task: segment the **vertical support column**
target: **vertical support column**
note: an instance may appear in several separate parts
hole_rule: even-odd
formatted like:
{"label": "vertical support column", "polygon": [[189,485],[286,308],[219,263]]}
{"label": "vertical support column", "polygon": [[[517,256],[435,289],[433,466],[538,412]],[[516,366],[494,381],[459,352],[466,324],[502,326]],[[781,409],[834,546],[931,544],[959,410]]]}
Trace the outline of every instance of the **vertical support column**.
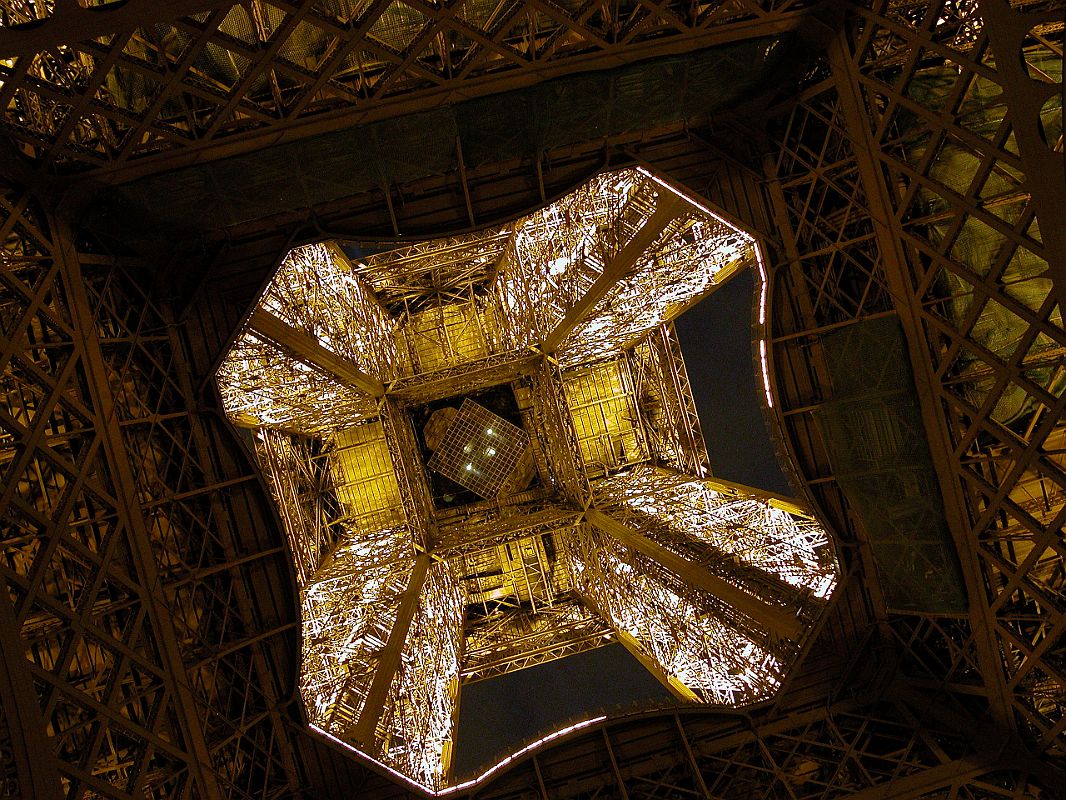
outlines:
{"label": "vertical support column", "polygon": [[[0,725],[6,727],[12,741],[12,764],[0,766],[0,779],[6,769],[13,769],[17,776],[19,789],[23,797],[44,800],[58,800],[62,796],[60,779],[55,760],[52,743],[45,734],[45,722],[41,714],[23,652],[22,642],[5,583],[0,579]],[[0,738],[6,732],[0,727]],[[0,784],[0,795],[6,788]]]}
{"label": "vertical support column", "polygon": [[936,376],[929,357],[919,313],[921,304],[910,279],[900,224],[895,214],[883,171],[875,155],[878,149],[860,91],[857,70],[847,38],[846,25],[830,44],[828,54],[842,109],[851,139],[852,147],[886,277],[905,337],[926,435],[943,497],[945,513],[957,551],[970,603],[970,618],[993,715],[1000,723],[1013,728],[1009,699],[994,633],[994,621],[983,596],[984,589],[971,529],[968,509],[951,461],[954,449],[948,424],[935,392]]}

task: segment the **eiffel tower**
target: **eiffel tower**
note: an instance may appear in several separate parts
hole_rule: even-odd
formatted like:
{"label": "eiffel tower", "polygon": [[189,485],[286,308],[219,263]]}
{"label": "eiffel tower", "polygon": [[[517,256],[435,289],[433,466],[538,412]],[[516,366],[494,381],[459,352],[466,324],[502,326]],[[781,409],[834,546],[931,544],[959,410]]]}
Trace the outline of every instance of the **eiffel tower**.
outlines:
{"label": "eiffel tower", "polygon": [[[0,796],[16,798],[791,798],[1054,798],[1064,787],[1064,603],[1066,181],[1062,148],[1062,0],[833,1],[485,0],[5,0],[0,3],[0,227],[0,784]],[[757,273],[752,347],[765,417],[797,498],[768,496],[711,473],[672,319],[740,268]],[[480,775],[454,774],[454,723],[464,687],[611,643],[624,647],[673,698],[664,706],[570,722]]]}

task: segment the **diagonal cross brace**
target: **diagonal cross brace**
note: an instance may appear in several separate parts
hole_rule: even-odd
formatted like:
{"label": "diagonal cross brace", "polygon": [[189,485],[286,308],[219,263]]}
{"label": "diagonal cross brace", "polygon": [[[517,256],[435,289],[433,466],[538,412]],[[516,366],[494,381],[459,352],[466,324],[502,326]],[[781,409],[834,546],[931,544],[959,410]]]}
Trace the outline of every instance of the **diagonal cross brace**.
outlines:
{"label": "diagonal cross brace", "polygon": [[542,349],[545,353],[555,352],[572,332],[590,315],[596,306],[621,279],[625,277],[647,249],[684,209],[687,203],[672,193],[664,190],[659,197],[656,209],[632,237],[605,266],[601,274],[583,296],[570,308],[544,341]]}

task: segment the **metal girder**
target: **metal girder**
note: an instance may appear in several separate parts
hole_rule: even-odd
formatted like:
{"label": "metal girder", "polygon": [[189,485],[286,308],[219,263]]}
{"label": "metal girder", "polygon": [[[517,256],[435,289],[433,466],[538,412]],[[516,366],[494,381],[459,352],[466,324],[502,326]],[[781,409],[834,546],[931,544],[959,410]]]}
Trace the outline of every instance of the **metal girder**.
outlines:
{"label": "metal girder", "polygon": [[109,382],[110,373],[102,353],[96,325],[74,243],[74,236],[65,220],[55,219],[55,253],[66,289],[71,299],[76,329],[76,343],[82,357],[107,463],[111,471],[118,515],[127,537],[134,562],[133,566],[145,589],[144,601],[161,660],[166,669],[166,684],[180,715],[183,736],[190,751],[189,769],[200,791],[207,797],[222,797],[203,727],[198,724],[200,718],[190,686],[178,639],[174,613],[164,594],[147,521],[139,501],[137,484],[125,446],[112,388]]}
{"label": "metal girder", "polygon": [[428,554],[423,553],[415,558],[413,569],[397,613],[397,617],[384,648],[381,652],[376,671],[357,721],[348,733],[350,737],[372,750],[376,747],[375,731],[385,709],[385,703],[390,688],[400,666],[405,643],[419,605],[420,595],[429,573],[431,558]]}
{"label": "metal girder", "polygon": [[292,326],[268,311],[258,307],[252,314],[249,324],[252,330],[291,353],[299,360],[337,378],[341,382],[375,397],[382,397],[386,390],[381,381],[365,373],[356,364],[321,345],[314,337]]}
{"label": "metal girder", "polygon": [[647,249],[688,204],[671,192],[663,191],[659,196],[654,212],[604,267],[600,275],[579,300],[573,305],[545,338],[540,348],[546,353],[554,353],[581,322],[585,320],[595,307],[638,261]]}
{"label": "metal girder", "polygon": [[[630,654],[665,688],[679,701],[687,703],[694,702],[701,702],[699,696],[675,677],[669,675],[655,659],[651,657],[634,637],[627,631],[619,629],[616,633],[617,639]],[[605,618],[603,614],[587,596],[582,596],[581,601],[600,617]]]}
{"label": "metal girder", "polygon": [[[62,796],[60,780],[54,757],[45,735],[45,727],[23,651],[24,645],[13,615],[5,586],[0,601],[0,719],[0,723],[5,722],[12,734],[12,750],[5,754],[12,761],[10,768],[14,769],[17,781],[14,787],[16,793],[20,788],[23,796],[48,800],[57,800]],[[3,791],[11,791],[10,785],[5,785]]]}
{"label": "metal girder", "polygon": [[[523,34],[519,40],[505,41],[525,19],[537,14],[546,19],[531,0],[528,9],[516,7],[507,16],[513,24],[496,24],[491,31],[427,5],[438,19],[427,18],[423,34],[414,37],[398,57],[366,34],[388,13],[391,2],[378,2],[365,7],[357,23],[330,17],[319,5],[295,36],[311,31],[332,43],[327,57],[311,69],[292,63],[292,55],[273,52],[279,46],[299,47],[290,35],[251,44],[218,29],[219,19],[207,28],[211,47],[250,63],[248,72],[268,79],[275,74],[295,86],[296,96],[266,100],[244,86],[221,93],[213,82],[207,90],[183,74],[168,73],[122,55],[121,69],[165,83],[164,95],[188,94],[214,110],[236,102],[236,112],[226,121],[214,112],[203,123],[182,119],[180,124],[204,127],[195,138],[185,139],[171,131],[157,104],[151,104],[152,118],[109,103],[100,109],[102,120],[150,134],[128,141],[116,157],[97,153],[80,155],[70,141],[57,142],[65,159],[88,160],[101,182],[115,182],[238,154],[360,124],[531,86],[580,71],[593,71],[657,57],[680,55],[718,45],[783,34],[800,26],[808,11],[802,7],[749,6],[739,19],[736,12],[725,8],[685,20],[686,13],[643,2],[636,7],[645,21],[636,25],[621,41],[607,41],[598,36],[587,15],[556,8],[545,23],[547,32]],[[471,53],[460,70],[428,67],[422,56],[436,53],[437,40],[452,32],[471,40]],[[370,91],[353,77],[346,61],[366,47],[372,59],[387,65],[378,75],[362,77],[376,88]],[[163,14],[177,31],[195,36],[205,32],[195,17]],[[108,51],[105,45],[63,36],[64,44],[99,57]],[[270,11],[294,16],[302,6],[278,0],[266,4]],[[234,116],[252,120],[253,127],[231,130]],[[23,78],[35,53],[30,51],[17,65]],[[34,142],[47,141],[48,133],[28,132]],[[53,87],[47,84],[33,89],[52,95]],[[201,5],[217,9],[222,3],[205,0]]]}
{"label": "metal girder", "polygon": [[[893,209],[883,172],[875,156],[875,146],[870,131],[870,121],[864,109],[849,43],[844,34],[838,34],[829,45],[828,55],[837,87],[840,105],[853,145],[855,163],[868,206],[870,219],[881,256],[881,264],[904,333],[925,429],[944,502],[944,508],[958,554],[967,591],[970,597],[980,597],[984,591],[977,555],[969,535],[968,509],[961,488],[953,473],[951,459],[954,448],[946,419],[934,394],[937,378],[931,364],[920,319],[921,299],[913,290],[907,274],[908,259],[898,218]],[[994,636],[994,622],[985,602],[971,602],[970,615],[979,644],[978,649],[984,678],[988,685],[993,712],[1002,724],[1013,728],[1009,698]]]}
{"label": "metal girder", "polygon": [[[1011,109],[1012,130],[1017,143],[1018,154],[1026,165],[1026,186],[1037,217],[1042,223],[1041,231],[1054,293],[1061,309],[1066,309],[1066,226],[1060,224],[1066,205],[1066,161],[1063,157],[1063,141],[1060,133],[1058,141],[1049,140],[1041,118],[1043,106],[1058,96],[1061,102],[1063,91],[1061,76],[1057,85],[1051,80],[1036,80],[1029,72],[1022,57],[997,59],[996,68]],[[1025,36],[1038,22],[1038,15],[1014,10],[1008,0],[977,0],[990,42],[997,53],[1023,54]],[[1061,22],[1062,14],[1062,8],[1045,12],[1047,23]]]}
{"label": "metal girder", "polygon": [[105,37],[111,34],[131,32],[136,28],[165,22],[180,17],[198,14],[234,5],[234,0],[167,0],[161,3],[150,0],[134,0],[130,2],[114,2],[98,7],[86,7],[74,2],[56,1],[51,14],[41,19],[18,25],[0,27],[0,57],[9,58],[31,56],[42,51],[53,50],[72,43]]}
{"label": "metal girder", "polygon": [[781,638],[798,640],[804,628],[797,618],[786,609],[774,606],[733,586],[700,566],[685,559],[600,510],[590,508],[585,513],[585,518],[600,530],[655,561],[693,586],[705,590],[755,621],[772,634]]}

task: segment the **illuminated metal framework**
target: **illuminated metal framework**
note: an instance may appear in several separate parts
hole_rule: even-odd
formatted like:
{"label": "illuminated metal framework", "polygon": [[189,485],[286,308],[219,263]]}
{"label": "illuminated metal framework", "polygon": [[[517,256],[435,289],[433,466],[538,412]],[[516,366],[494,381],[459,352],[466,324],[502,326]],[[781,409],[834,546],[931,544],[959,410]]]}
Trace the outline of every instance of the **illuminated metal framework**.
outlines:
{"label": "illuminated metal framework", "polygon": [[[409,342],[383,340],[330,362],[341,383],[305,363],[326,331],[276,347],[286,329],[261,315],[261,336],[237,342],[247,355],[250,410],[236,435],[204,388],[284,251],[324,237],[434,237],[495,225],[545,206],[608,164],[641,165],[700,196],[760,238],[764,256],[756,351],[783,459],[835,539],[846,572],[773,701],[732,714],[695,705],[576,727],[517,756],[456,795],[481,799],[743,797],[1049,798],[1061,791],[1064,744],[1064,411],[1062,97],[1062,0],[854,0],[833,6],[798,2],[467,3],[268,0],[143,0],[120,3],[0,1],[0,585],[0,796],[15,797],[425,798],[402,779],[370,769],[308,730],[299,696],[300,582],[342,557],[346,527],[365,517],[399,531],[398,506],[432,508],[405,463],[381,465],[382,432],[397,431],[397,402],[424,403],[449,379],[463,392],[517,379],[516,404],[537,426],[531,441],[536,468],[569,498],[589,497],[577,429],[567,421],[561,370],[524,347],[420,381],[413,372],[378,379],[395,394],[383,402],[371,375]],[[853,435],[866,449],[829,451],[826,438],[863,420],[857,412],[836,429],[823,416],[867,402],[839,379],[840,332],[869,365],[902,366],[917,402],[901,441],[927,442],[931,466],[896,484],[942,504],[945,536],[903,549],[910,564],[957,556],[958,574],[952,611],[906,607],[914,586],[880,554],[904,514],[873,520],[863,508],[903,509],[908,493],[869,493],[856,467],[890,437]],[[411,527],[405,538],[464,559],[493,543],[569,529],[648,566],[545,493],[545,484],[527,489],[522,515],[502,525],[493,506]],[[697,477],[703,455],[674,435],[692,408],[663,390],[657,366],[675,345],[668,326],[634,346],[628,371],[654,463]],[[483,628],[466,623],[459,682],[538,661],[526,612],[510,607]],[[564,652],[621,636],[598,616],[558,603],[534,616]],[[278,416],[252,440],[280,470],[259,471],[245,447],[267,408]],[[429,671],[423,655],[400,651],[395,675]],[[426,709],[451,695],[443,680],[412,695]],[[393,633],[385,616],[366,621],[364,647]],[[394,700],[374,725],[386,735],[408,711]],[[323,414],[282,405],[298,386]],[[869,334],[886,321],[897,327],[899,348],[886,358],[888,336]],[[344,459],[396,475],[391,486]],[[283,522],[272,512],[271,494],[288,496]],[[451,654],[442,647],[435,670],[452,676]],[[421,640],[423,620],[412,607],[408,630]],[[371,689],[353,685],[348,714]],[[450,595],[425,569],[437,603]],[[666,529],[651,544],[672,545]]]}
{"label": "illuminated metal framework", "polygon": [[[288,256],[218,376],[230,418],[261,431],[258,452],[281,504],[298,503],[283,515],[297,552],[314,550],[328,535],[308,528],[306,502],[292,487],[306,474],[329,473],[321,483],[338,515],[320,519],[339,544],[317,571],[303,574],[306,653],[302,691],[311,721],[430,789],[446,787],[459,685],[619,640],[681,699],[736,705],[770,697],[803,643],[804,625],[814,619],[836,580],[836,564],[825,532],[796,508],[781,510],[752,494],[720,493],[707,483],[707,458],[693,422],[693,403],[669,320],[754,258],[751,239],[640,171],[606,173],[531,217],[485,234],[381,250],[340,242],[303,247]],[[272,444],[284,437],[314,437],[319,454],[296,466]],[[510,397],[518,427],[462,393]],[[265,350],[288,365],[275,374],[257,369]],[[379,402],[395,409],[386,427],[372,417]],[[544,416],[555,418],[556,437],[544,437]],[[358,384],[362,392],[353,409],[344,403]],[[302,383],[288,379],[304,369],[316,376]],[[411,567],[427,557],[435,559],[432,571]],[[339,285],[338,303],[331,301],[329,284]],[[479,495],[461,501],[463,486]],[[434,473],[456,482],[440,486]]]}

